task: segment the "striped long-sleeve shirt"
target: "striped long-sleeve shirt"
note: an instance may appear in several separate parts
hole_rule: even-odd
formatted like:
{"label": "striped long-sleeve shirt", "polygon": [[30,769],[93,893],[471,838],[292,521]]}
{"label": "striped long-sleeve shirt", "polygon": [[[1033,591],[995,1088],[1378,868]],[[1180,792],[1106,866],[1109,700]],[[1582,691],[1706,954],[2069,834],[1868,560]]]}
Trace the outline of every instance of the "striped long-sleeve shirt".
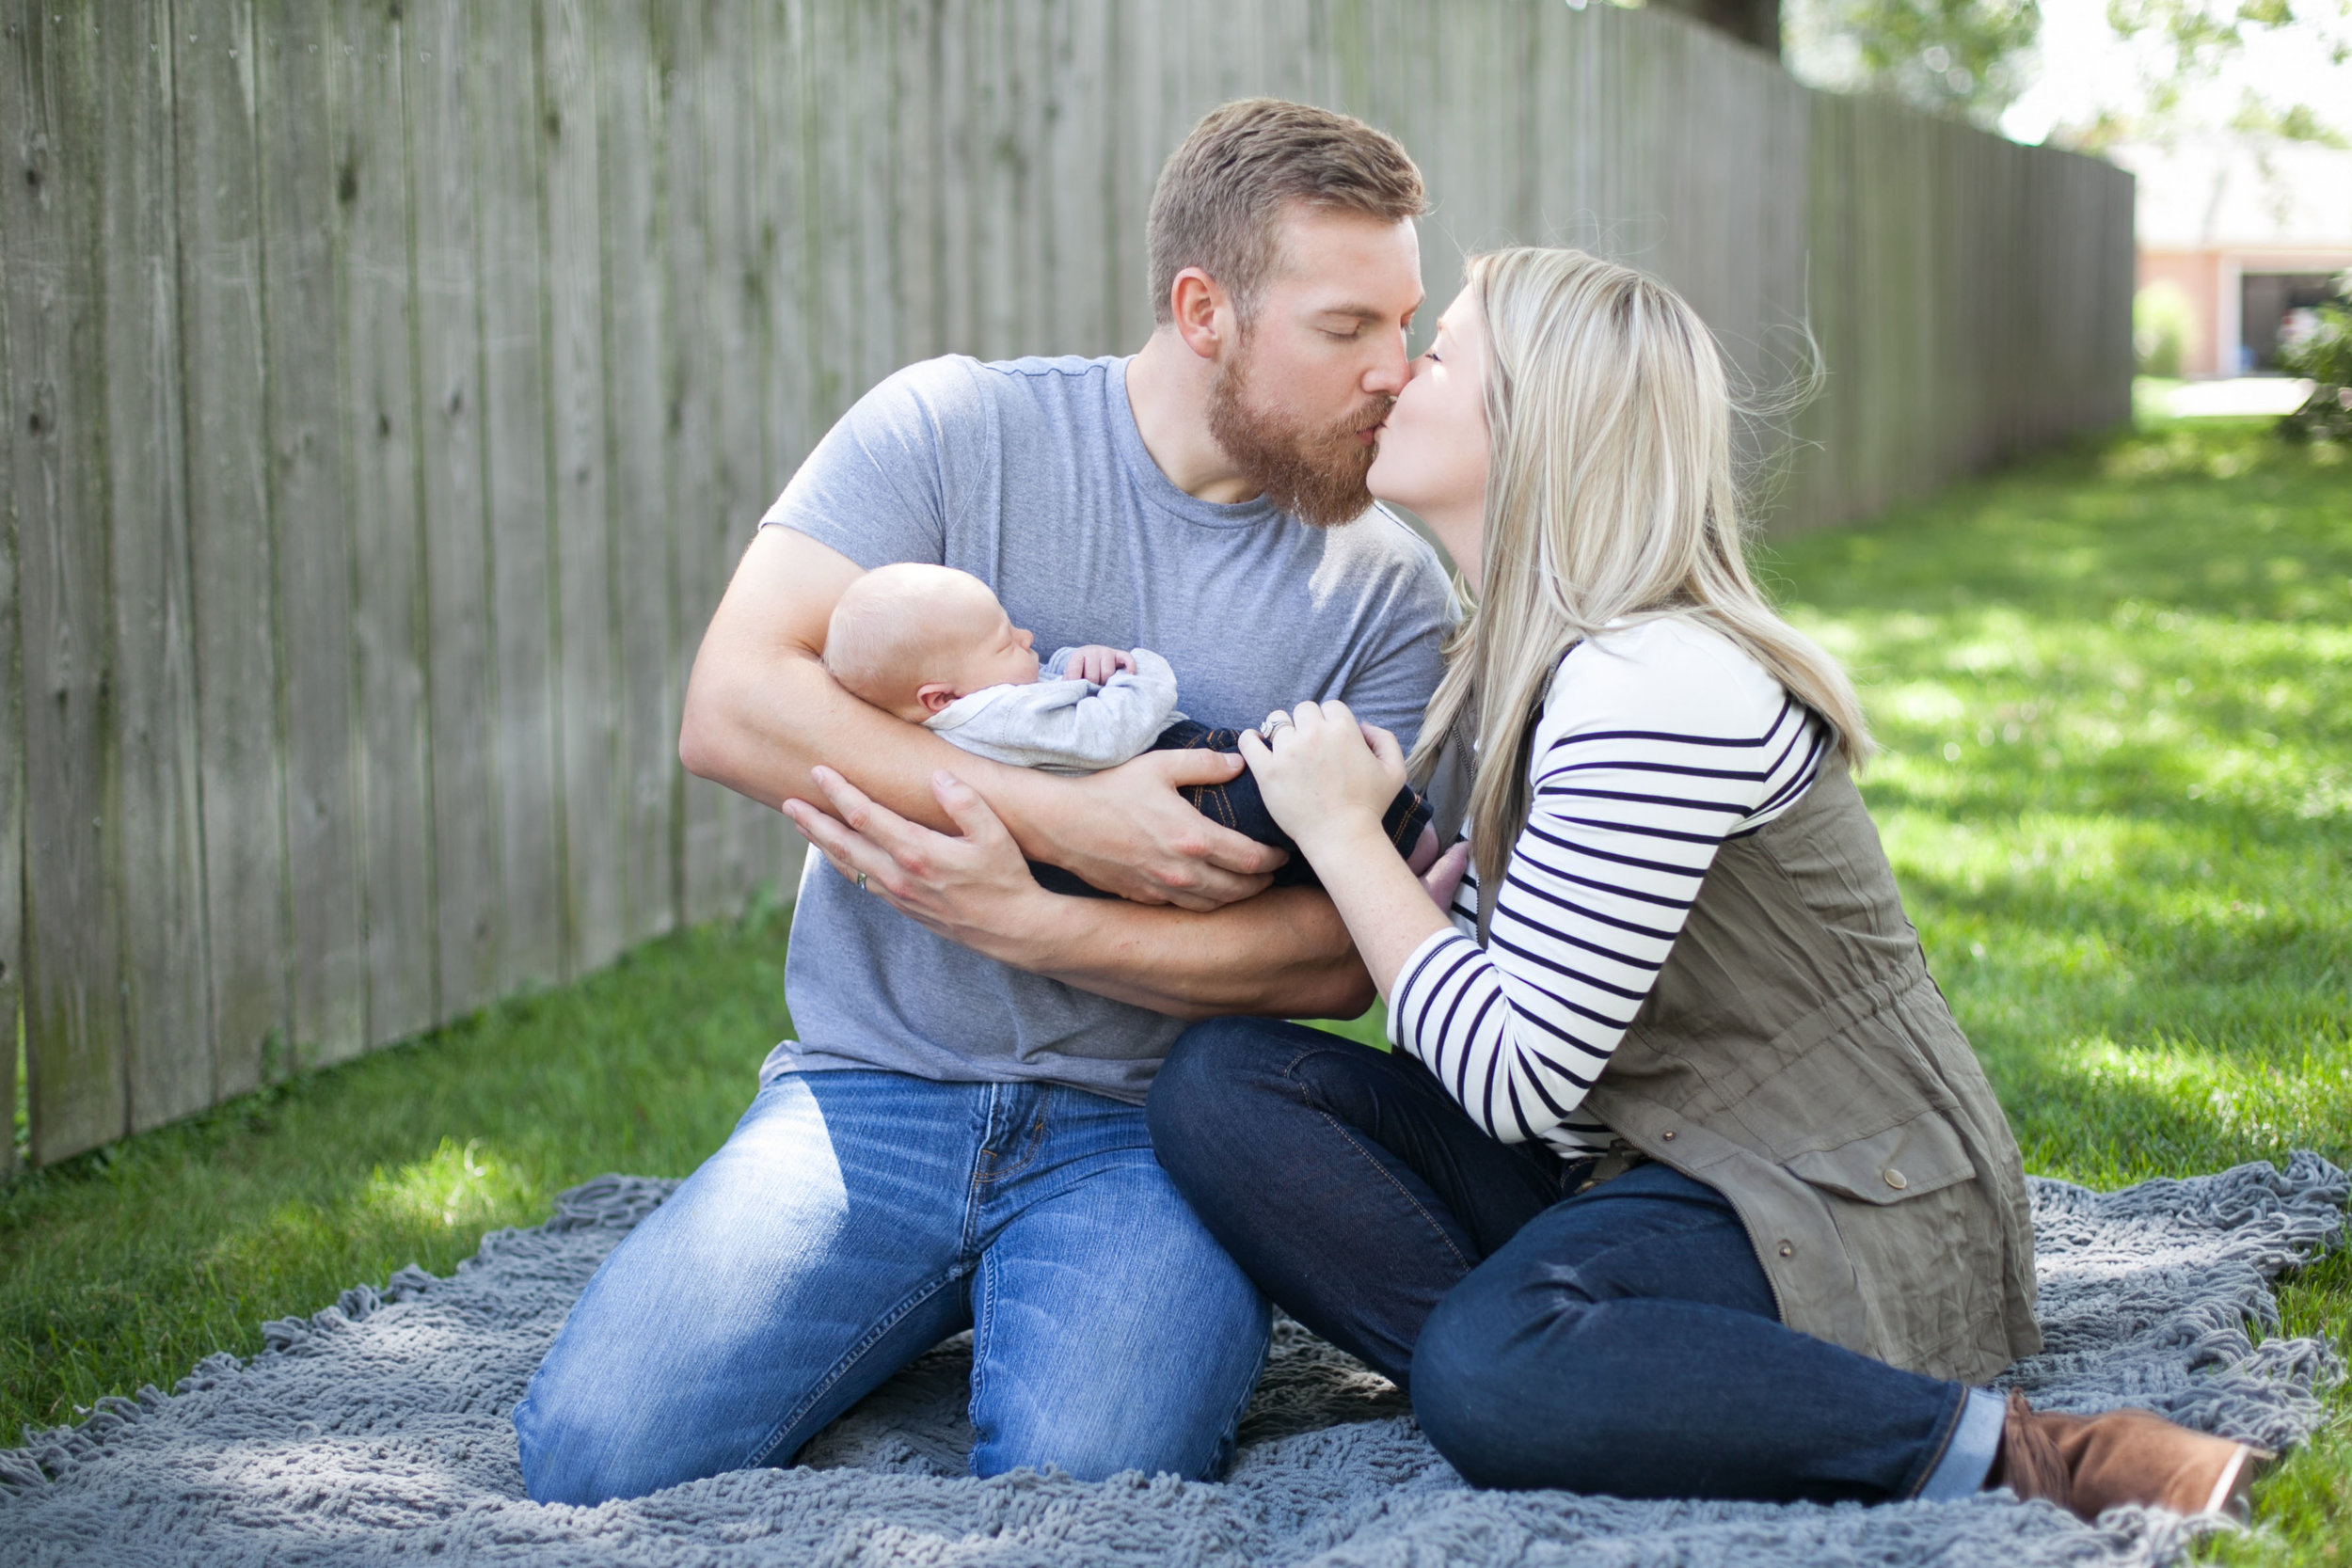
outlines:
{"label": "striped long-sleeve shirt", "polygon": [[1757,830],[1801,799],[1832,743],[1828,728],[1751,657],[1718,632],[1676,616],[1607,632],[1572,649],[1555,677],[1531,747],[1532,809],[1493,906],[1486,949],[1474,942],[1477,886],[1467,877],[1452,907],[1454,926],[1426,940],[1405,963],[1388,1011],[1391,1040],[1420,1058],[1483,1128],[1505,1143],[1541,1138],[1566,1156],[1606,1148],[1610,1130],[1580,1105],[1652,988],[1722,842]]}

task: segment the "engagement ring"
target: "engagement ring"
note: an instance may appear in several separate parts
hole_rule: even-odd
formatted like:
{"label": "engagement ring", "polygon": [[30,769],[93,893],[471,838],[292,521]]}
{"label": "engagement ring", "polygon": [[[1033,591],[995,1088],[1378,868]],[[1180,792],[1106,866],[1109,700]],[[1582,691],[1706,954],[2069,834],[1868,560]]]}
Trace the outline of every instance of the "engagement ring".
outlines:
{"label": "engagement ring", "polygon": [[867,873],[862,870],[858,874],[856,879],[856,885],[860,892],[867,891]]}
{"label": "engagement ring", "polygon": [[1294,726],[1295,722],[1288,713],[1278,710],[1270,714],[1258,728],[1262,737],[1270,741],[1274,734],[1282,728]]}

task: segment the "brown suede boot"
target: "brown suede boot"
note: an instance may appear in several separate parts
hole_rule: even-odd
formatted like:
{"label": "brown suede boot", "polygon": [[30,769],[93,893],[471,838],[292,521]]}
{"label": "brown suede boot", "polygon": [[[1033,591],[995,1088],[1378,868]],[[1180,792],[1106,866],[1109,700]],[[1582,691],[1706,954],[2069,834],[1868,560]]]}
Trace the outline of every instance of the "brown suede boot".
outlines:
{"label": "brown suede boot", "polygon": [[2223,1514],[2243,1523],[2249,1515],[2248,1488],[2257,1470],[2275,1456],[2244,1443],[2196,1433],[2144,1411],[2125,1409],[2090,1417],[2035,1412],[2021,1394],[2010,1392],[2001,1445],[1987,1487],[2007,1485],[2021,1497],[2045,1497],[2090,1522],[2108,1508],[2126,1503],[2160,1507],[2183,1515]]}

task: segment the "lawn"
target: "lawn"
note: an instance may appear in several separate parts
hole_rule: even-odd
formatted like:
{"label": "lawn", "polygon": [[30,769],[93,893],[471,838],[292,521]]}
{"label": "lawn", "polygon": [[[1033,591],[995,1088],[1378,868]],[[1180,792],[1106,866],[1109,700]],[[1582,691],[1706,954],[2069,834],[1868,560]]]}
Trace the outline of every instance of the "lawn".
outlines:
{"label": "lawn", "polygon": [[[1986,1062],[2035,1171],[2101,1185],[2211,1169],[2306,1146],[2352,1164],[2352,457],[2336,448],[2282,448],[2253,424],[2172,424],[2033,463],[1856,529],[1796,538],[1772,553],[1768,572],[1797,619],[1851,662],[1886,749],[1865,783],[1936,973]],[[768,1045],[789,1029],[781,1000],[785,916],[771,911],[664,940],[572,988],[496,1007],[438,1034],[0,1186],[0,1435],[72,1418],[101,1395],[170,1383],[206,1353],[258,1351],[262,1321],[316,1307],[411,1260],[445,1273],[493,1226],[535,1223],[558,1189],[606,1169],[682,1175],[726,1134]],[[2352,1563],[2352,1395],[2337,1394],[2335,1423],[2259,1486],[2260,1532],[2205,1548],[2216,1560]],[[2352,1254],[2339,1253],[2284,1287],[2285,1326],[2352,1346]]]}

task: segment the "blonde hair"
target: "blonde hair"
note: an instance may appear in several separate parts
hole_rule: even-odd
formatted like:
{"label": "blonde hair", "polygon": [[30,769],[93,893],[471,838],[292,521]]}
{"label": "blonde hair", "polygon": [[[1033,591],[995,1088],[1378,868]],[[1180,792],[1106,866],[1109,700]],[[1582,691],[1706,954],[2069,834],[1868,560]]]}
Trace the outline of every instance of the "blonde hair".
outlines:
{"label": "blonde hair", "polygon": [[1484,320],[1487,348],[1484,398],[1489,442],[1480,597],[1446,647],[1447,664],[1409,765],[1414,779],[1427,781],[1451,733],[1471,720],[1481,755],[1470,803],[1470,829],[1481,884],[1498,887],[1530,809],[1526,750],[1549,680],[1568,648],[1613,625],[1677,615],[1717,630],[1748,654],[1828,725],[1847,764],[1859,766],[1873,749],[1855,690],[1836,660],[1773,612],[1749,574],[1735,472],[1731,391],[1719,349],[1705,324],[1675,292],[1635,271],[1570,248],[1515,247],[1470,259],[1467,281]]}
{"label": "blonde hair", "polygon": [[940,678],[991,629],[1001,610],[995,595],[979,578],[960,570],[930,563],[902,562],[879,566],[850,582],[830,617],[822,663],[843,688],[873,705],[902,715],[916,704],[916,691],[926,679]]}

